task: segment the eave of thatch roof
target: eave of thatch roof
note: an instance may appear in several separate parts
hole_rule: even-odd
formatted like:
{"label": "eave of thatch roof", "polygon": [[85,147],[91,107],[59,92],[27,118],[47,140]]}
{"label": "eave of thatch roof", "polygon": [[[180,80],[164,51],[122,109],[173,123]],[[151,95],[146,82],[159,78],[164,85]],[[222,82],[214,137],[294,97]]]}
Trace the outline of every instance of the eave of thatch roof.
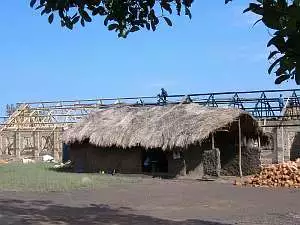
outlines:
{"label": "eave of thatch roof", "polygon": [[227,109],[223,108],[216,108],[204,107],[194,103],[190,104],[184,104],[160,106],[146,106],[142,107],[124,106],[114,107],[100,110],[90,114],[80,122],[64,132],[63,139],[65,143],[81,142],[88,139],[90,143],[97,146],[106,147],[116,146],[126,148],[138,146],[146,148],[161,148],[164,150],[176,147],[185,147],[191,144],[200,143],[212,133],[232,123],[240,117],[247,118],[249,127],[257,131],[259,130],[258,124],[252,116],[244,111],[238,109],[232,108]]}

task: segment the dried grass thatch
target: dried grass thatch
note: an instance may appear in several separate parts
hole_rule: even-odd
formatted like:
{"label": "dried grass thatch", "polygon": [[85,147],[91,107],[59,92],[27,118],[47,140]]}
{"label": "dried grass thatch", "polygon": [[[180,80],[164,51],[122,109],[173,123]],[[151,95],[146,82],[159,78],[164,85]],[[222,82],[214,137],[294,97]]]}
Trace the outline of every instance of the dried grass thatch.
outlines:
{"label": "dried grass thatch", "polygon": [[122,106],[109,108],[100,110],[91,114],[73,127],[65,131],[63,137],[65,143],[81,142],[88,139],[90,143],[97,146],[106,147],[116,146],[126,148],[137,146],[143,147],[147,149],[152,148],[172,149],[175,147],[184,148],[191,144],[200,143],[208,137],[212,133],[234,122],[237,118],[242,117],[246,119],[248,128],[254,129],[256,133],[259,129],[256,121],[251,115],[241,110],[232,108],[228,109],[222,108],[214,108],[204,107],[194,103],[190,104],[184,104],[161,106],[143,106],[138,107],[130,106]]}

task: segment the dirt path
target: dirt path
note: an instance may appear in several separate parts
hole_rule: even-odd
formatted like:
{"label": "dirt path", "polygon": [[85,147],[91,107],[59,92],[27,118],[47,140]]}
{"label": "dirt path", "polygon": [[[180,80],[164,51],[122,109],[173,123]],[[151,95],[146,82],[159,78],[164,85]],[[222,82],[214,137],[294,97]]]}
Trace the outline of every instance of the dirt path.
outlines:
{"label": "dirt path", "polygon": [[292,189],[272,189],[236,187],[231,185],[212,182],[161,181],[154,180],[130,185],[110,185],[99,190],[89,191],[84,190],[67,193],[42,193],[0,192],[0,224],[93,224],[118,224],[122,225],[129,224],[161,224],[174,225],[185,224],[192,225],[201,224],[206,225],[217,224],[221,225],[228,224],[273,224],[300,224],[300,190]]}

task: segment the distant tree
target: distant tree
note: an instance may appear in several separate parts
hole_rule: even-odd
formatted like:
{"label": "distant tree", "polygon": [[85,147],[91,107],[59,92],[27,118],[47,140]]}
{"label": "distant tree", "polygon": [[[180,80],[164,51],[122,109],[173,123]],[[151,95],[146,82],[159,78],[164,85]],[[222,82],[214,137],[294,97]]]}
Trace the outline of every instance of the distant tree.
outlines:
{"label": "distant tree", "polygon": [[[104,24],[109,30],[117,32],[119,37],[126,38],[129,33],[137,31],[144,28],[155,31],[160,21],[163,20],[171,27],[173,22],[166,16],[171,14],[175,11],[179,15],[184,14],[190,18],[192,17],[190,9],[194,0],[30,0],[30,6],[41,10],[41,15],[47,15],[49,23],[53,22],[55,16],[59,16],[61,26],[72,29],[79,21],[83,27],[88,22],[92,22],[92,16],[104,16]],[[274,83],[278,84],[289,79],[295,79],[296,83],[300,85],[300,0],[249,0],[249,7],[243,12],[251,12],[261,17],[257,22],[261,21],[268,28],[274,31],[273,36],[267,45],[272,49],[268,59],[272,61],[271,65],[268,71],[270,73],[275,72],[277,78]],[[225,0],[226,5],[233,0]]]}
{"label": "distant tree", "polygon": [[295,0],[291,1],[285,0],[257,0],[256,3],[250,3],[249,7],[243,12],[247,12],[249,11],[261,17],[257,22],[263,22],[265,26],[273,31],[272,37],[267,46],[273,48],[268,58],[268,59],[272,61],[271,65],[268,70],[269,74],[275,72],[277,78],[274,83],[278,84],[289,79],[295,79],[296,84],[300,85],[300,0]]}
{"label": "distant tree", "polygon": [[80,22],[83,27],[88,22],[92,21],[92,16],[105,16],[104,25],[108,27],[108,30],[113,30],[117,32],[119,37],[126,38],[130,32],[135,32],[143,28],[155,31],[161,19],[165,20],[168,25],[172,27],[172,22],[165,14],[172,14],[174,7],[177,14],[180,15],[184,12],[184,14],[191,18],[190,8],[193,0],[30,0],[30,6],[36,9],[41,9],[41,15],[47,14],[49,23],[52,23],[56,14],[60,17],[61,26],[66,27],[69,29],[73,29],[74,25],[79,22]]}

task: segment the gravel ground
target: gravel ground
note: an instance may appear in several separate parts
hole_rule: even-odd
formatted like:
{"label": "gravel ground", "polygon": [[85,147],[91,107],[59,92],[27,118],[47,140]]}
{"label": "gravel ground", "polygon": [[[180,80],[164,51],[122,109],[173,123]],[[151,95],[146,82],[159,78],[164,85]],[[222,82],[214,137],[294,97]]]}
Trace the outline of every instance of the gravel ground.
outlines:
{"label": "gravel ground", "polygon": [[142,183],[130,184],[108,184],[97,190],[78,190],[70,192],[50,192],[46,193],[30,192],[0,192],[0,224],[83,224],[108,224],[112,225],[139,224],[157,224],[178,225],[182,224],[193,225],[200,224],[204,225],[247,224],[264,224],[277,225],[300,224],[300,189],[278,189],[239,187],[227,183],[213,182],[198,182],[194,181],[145,179]]}

